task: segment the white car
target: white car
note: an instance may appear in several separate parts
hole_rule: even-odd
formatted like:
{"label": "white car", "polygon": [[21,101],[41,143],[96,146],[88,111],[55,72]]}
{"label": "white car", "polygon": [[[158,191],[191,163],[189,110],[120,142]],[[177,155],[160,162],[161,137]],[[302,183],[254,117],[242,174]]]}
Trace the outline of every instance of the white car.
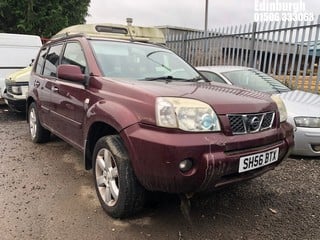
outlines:
{"label": "white car", "polygon": [[5,102],[10,108],[12,110],[18,112],[25,112],[26,110],[26,96],[28,89],[29,80],[32,67],[30,66],[25,68],[8,75],[5,81],[6,85],[6,89],[4,93],[3,92],[3,97]]}
{"label": "white car", "polygon": [[252,68],[236,66],[204,66],[196,68],[209,80],[227,84],[269,93],[272,94],[278,94],[282,99],[287,109],[288,115],[288,122],[292,124],[295,128],[295,146],[292,152],[293,155],[314,156],[320,156],[320,97],[319,95],[297,90],[292,90],[287,87],[277,80],[262,72]]}

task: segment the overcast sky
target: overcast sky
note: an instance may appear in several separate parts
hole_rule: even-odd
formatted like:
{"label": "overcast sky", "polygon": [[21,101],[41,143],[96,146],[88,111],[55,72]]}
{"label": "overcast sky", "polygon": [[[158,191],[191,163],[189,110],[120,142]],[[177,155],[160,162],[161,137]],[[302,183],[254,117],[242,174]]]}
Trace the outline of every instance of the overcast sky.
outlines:
{"label": "overcast sky", "polygon": [[[125,19],[129,17],[133,18],[134,25],[153,26],[158,26],[167,25],[192,28],[200,29],[204,29],[205,0],[91,0],[89,11],[90,16],[86,19],[88,23],[100,23],[104,22],[125,24]],[[250,23],[254,21],[255,5],[255,1],[257,1],[262,4],[269,1],[280,2],[302,3],[306,6],[306,11],[312,13],[317,17],[320,13],[320,4],[319,0],[235,0],[209,0],[209,12],[208,29],[216,27]]]}

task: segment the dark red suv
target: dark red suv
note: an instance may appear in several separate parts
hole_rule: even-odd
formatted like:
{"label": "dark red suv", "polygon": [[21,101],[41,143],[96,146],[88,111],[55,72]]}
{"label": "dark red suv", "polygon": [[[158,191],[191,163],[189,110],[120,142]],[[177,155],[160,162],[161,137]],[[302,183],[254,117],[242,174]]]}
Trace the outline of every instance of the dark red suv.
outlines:
{"label": "dark red suv", "polygon": [[93,170],[97,194],[103,208],[111,217],[124,217],[134,214],[143,207],[146,190],[185,194],[213,190],[226,185],[258,176],[272,169],[287,157],[293,144],[293,127],[286,122],[286,111],[279,97],[211,82],[204,78],[192,67],[171,51],[161,45],[152,43],[152,37],[144,37],[144,32],[124,26],[101,26],[90,25],[92,31],[84,34],[75,34],[69,29],[67,34],[49,42],[42,47],[36,60],[31,75],[27,102],[28,110],[28,119],[32,141],[38,143],[48,141],[52,132],[83,152],[85,168]]}

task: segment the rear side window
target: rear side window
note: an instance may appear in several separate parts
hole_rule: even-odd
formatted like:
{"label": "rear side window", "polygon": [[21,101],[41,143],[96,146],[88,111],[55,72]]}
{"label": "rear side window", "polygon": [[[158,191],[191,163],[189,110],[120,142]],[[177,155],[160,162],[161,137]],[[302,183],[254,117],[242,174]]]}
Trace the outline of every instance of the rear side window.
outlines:
{"label": "rear side window", "polygon": [[58,45],[56,45],[51,47],[46,57],[46,59],[45,61],[43,75],[52,77],[56,77],[56,73],[57,67],[59,63],[59,58],[62,48],[62,44]]}
{"label": "rear side window", "polygon": [[80,67],[83,74],[84,73],[86,72],[87,65],[86,62],[85,57],[80,44],[76,42],[69,42],[71,43],[67,43],[62,59],[61,63],[63,64],[67,64],[76,65]]}
{"label": "rear side window", "polygon": [[42,74],[42,72],[46,56],[47,50],[47,48],[43,49],[40,52],[38,60],[36,66],[35,72],[40,75]]}

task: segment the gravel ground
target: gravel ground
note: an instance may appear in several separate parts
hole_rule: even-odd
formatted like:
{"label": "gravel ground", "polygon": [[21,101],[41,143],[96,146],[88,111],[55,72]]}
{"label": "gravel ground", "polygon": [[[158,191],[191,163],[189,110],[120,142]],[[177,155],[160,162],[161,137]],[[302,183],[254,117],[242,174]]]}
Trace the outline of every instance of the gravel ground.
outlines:
{"label": "gravel ground", "polygon": [[92,173],[84,170],[82,163],[82,154],[67,144],[54,136],[48,144],[35,145],[29,140],[28,127],[25,120],[24,115],[10,112],[2,104],[0,112],[0,235],[2,240],[17,239],[129,239],[174,239],[178,240],[199,239],[320,239],[320,159],[312,159],[290,158],[274,170],[260,177],[245,183],[238,184],[210,194],[197,195],[192,200],[191,218],[192,224],[188,223],[181,213],[179,207],[179,199],[175,196],[163,194],[158,195],[158,203],[146,207],[143,212],[134,218],[123,220],[115,220],[107,216],[100,206],[94,190]]}

